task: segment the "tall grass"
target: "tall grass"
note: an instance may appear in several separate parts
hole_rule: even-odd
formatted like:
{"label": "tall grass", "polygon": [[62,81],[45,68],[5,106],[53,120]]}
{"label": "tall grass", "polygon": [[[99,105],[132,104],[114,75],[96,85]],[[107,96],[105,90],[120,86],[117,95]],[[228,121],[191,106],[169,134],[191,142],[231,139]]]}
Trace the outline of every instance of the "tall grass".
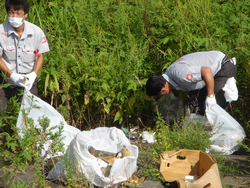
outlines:
{"label": "tall grass", "polygon": [[[245,124],[249,118],[247,114],[249,101],[249,73],[249,14],[250,2],[246,0],[241,1],[205,0],[195,0],[191,1],[173,0],[169,1],[163,0],[156,1],[150,0],[125,0],[117,1],[105,0],[101,1],[95,0],[82,1],[78,0],[38,0],[30,0],[31,8],[27,20],[41,27],[47,36],[51,51],[45,54],[45,63],[39,74],[40,81],[39,86],[40,96],[56,107],[64,116],[69,123],[82,129],[93,126],[111,126],[113,121],[121,122],[129,122],[132,117],[138,118],[150,115],[150,100],[146,95],[144,89],[147,78],[155,74],[159,74],[173,62],[181,56],[193,52],[209,50],[219,50],[237,58],[238,69],[237,82],[240,93],[239,101],[234,103],[233,115]],[[7,17],[1,12],[0,22],[6,21]],[[1,7],[5,4],[1,2]]]}

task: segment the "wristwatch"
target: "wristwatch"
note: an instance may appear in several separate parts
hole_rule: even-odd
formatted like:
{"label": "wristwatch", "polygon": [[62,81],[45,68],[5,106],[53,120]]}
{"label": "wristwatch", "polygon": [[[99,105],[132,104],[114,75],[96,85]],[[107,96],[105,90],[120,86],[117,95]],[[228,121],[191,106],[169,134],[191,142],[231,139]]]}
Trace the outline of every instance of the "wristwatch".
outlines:
{"label": "wristwatch", "polygon": [[215,95],[208,95],[207,97],[211,98],[215,97]]}

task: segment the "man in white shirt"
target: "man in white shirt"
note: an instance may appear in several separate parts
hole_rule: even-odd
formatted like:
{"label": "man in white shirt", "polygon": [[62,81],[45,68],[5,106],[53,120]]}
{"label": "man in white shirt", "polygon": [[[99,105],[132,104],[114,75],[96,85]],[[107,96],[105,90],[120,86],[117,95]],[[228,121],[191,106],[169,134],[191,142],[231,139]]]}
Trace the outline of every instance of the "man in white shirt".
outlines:
{"label": "man in white shirt", "polygon": [[197,113],[201,115],[205,115],[205,109],[210,107],[217,103],[219,105],[223,108],[226,109],[229,103],[225,100],[223,88],[228,78],[234,77],[236,76],[237,68],[232,59],[225,54],[221,52],[217,51],[208,51],[204,52],[198,52],[189,54],[182,57],[177,60],[171,65],[168,68],[163,75],[158,75],[151,77],[147,82],[146,87],[147,95],[157,97],[173,92],[174,96],[178,98],[178,90],[188,92],[188,101],[190,109],[193,113]]}
{"label": "man in white shirt", "polygon": [[[33,95],[38,95],[37,82],[37,75],[43,64],[44,58],[43,52],[44,53],[49,51],[49,46],[47,40],[43,31],[37,26],[25,20],[27,16],[29,9],[29,4],[27,0],[5,0],[5,7],[8,15],[9,21],[6,22],[0,25],[0,84],[8,83],[11,85],[6,88],[0,88],[0,112],[7,109],[7,105],[10,98],[14,96],[19,96],[24,87],[29,90]],[[2,128],[0,128],[0,132],[3,132]]]}

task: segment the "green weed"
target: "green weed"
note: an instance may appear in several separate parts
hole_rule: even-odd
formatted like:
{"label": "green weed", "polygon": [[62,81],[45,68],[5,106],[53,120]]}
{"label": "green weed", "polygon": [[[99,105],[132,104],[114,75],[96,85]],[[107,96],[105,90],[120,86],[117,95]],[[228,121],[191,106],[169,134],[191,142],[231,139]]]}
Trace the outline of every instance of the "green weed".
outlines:
{"label": "green weed", "polygon": [[27,182],[28,181],[24,181],[23,183],[19,181],[18,182],[17,184],[13,184],[15,183],[13,182],[10,188],[32,188],[32,185],[28,185]]}
{"label": "green weed", "polygon": [[[4,133],[0,133],[0,136],[5,135],[5,142],[0,149],[0,165],[5,173],[2,181],[8,185],[10,182],[10,177],[12,177],[15,172],[24,170],[31,165],[35,165],[36,173],[37,178],[36,181],[37,186],[44,187],[46,183],[45,178],[45,166],[47,162],[45,158],[49,156],[50,158],[58,154],[58,152],[63,152],[62,135],[62,125],[56,125],[49,128],[50,120],[46,117],[40,117],[38,120],[39,125],[35,125],[32,118],[28,117],[29,113],[32,108],[40,108],[36,106],[31,106],[27,109],[22,110],[24,122],[23,123],[23,129],[19,130],[15,126],[17,120],[18,112],[20,108],[20,104],[18,101],[18,99],[13,97],[10,101],[6,112],[0,116],[5,120],[1,121],[3,126],[8,128]],[[52,144],[48,145],[47,152],[43,153],[45,144],[49,143],[50,140],[53,140]],[[19,187],[27,185],[19,183],[15,186]],[[8,166],[11,164],[11,170],[8,170]],[[53,130],[58,129],[55,131]]]}
{"label": "green weed", "polygon": [[146,165],[139,170],[144,173],[148,176],[164,181],[160,174],[159,170],[160,164],[160,160],[159,160],[161,152],[169,151],[177,149],[189,149],[206,151],[206,149],[210,147],[211,143],[210,136],[211,138],[211,133],[205,130],[205,128],[201,122],[187,119],[189,118],[178,120],[180,121],[176,122],[171,126],[165,123],[165,121],[157,109],[157,122],[155,138],[156,140],[152,147],[144,148],[140,151],[141,158],[138,163],[145,161],[142,163]]}
{"label": "green weed", "polygon": [[222,178],[229,175],[234,173],[237,172],[238,172],[239,166],[240,165],[230,162],[230,158],[227,158],[221,155],[215,155],[215,156],[217,163],[220,174],[221,179]]}

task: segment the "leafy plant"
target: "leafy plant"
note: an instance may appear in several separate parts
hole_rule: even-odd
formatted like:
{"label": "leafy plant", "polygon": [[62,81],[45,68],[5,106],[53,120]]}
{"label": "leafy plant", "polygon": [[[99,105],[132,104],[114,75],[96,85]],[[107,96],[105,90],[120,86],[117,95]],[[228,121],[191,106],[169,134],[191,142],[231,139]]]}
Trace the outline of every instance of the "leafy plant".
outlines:
{"label": "leafy plant", "polygon": [[229,175],[234,173],[238,171],[239,167],[239,165],[232,162],[230,162],[230,158],[226,158],[225,156],[216,154],[215,156],[218,166],[219,171],[220,173],[220,177],[222,178]]}
{"label": "leafy plant", "polygon": [[176,122],[171,126],[167,124],[158,110],[157,111],[156,132],[155,137],[156,141],[152,147],[146,148],[142,150],[141,154],[142,158],[141,161],[146,160],[146,162],[142,162],[146,165],[142,167],[141,171],[145,173],[146,175],[155,178],[153,179],[157,179],[164,180],[161,176],[159,171],[160,163],[159,157],[162,152],[174,150],[179,149],[189,149],[206,151],[206,149],[210,147],[211,143],[210,137],[213,135],[204,127],[202,122],[197,121],[186,118],[185,119],[181,119],[177,122]]}
{"label": "leafy plant", "polygon": [[27,185],[27,181],[24,181],[23,183],[20,181],[18,181],[17,184],[13,184],[15,183],[13,182],[10,188],[30,188],[33,186],[28,184]]}
{"label": "leafy plant", "polygon": [[[26,168],[33,163],[36,167],[36,171],[37,179],[36,184],[39,186],[43,186],[46,184],[45,177],[45,166],[46,162],[45,158],[49,156],[51,158],[56,155],[60,152],[63,152],[63,148],[62,135],[63,125],[58,125],[50,126],[50,120],[46,117],[40,117],[38,120],[39,125],[35,125],[35,124],[32,118],[28,117],[29,113],[32,108],[40,108],[36,106],[32,105],[27,109],[23,109],[21,113],[23,113],[24,120],[23,125],[23,129],[19,130],[14,126],[10,126],[11,132],[5,132],[0,134],[1,136],[5,134],[6,141],[3,146],[0,150],[1,165],[2,169],[7,169],[9,164],[11,164],[13,170],[3,170],[6,171],[4,178],[4,182],[9,184],[9,177],[15,172]],[[8,108],[6,113],[10,116],[5,117],[5,113],[1,115],[5,118],[3,122],[5,126],[12,123],[16,124],[16,120],[17,115],[13,116],[20,108],[20,103],[18,103],[16,98],[12,98],[9,103]],[[27,185],[18,183],[16,186],[18,187]],[[45,144],[47,147],[47,151],[45,154],[45,147],[44,149]],[[14,104],[10,103],[15,100]],[[11,110],[16,110],[12,113]]]}

